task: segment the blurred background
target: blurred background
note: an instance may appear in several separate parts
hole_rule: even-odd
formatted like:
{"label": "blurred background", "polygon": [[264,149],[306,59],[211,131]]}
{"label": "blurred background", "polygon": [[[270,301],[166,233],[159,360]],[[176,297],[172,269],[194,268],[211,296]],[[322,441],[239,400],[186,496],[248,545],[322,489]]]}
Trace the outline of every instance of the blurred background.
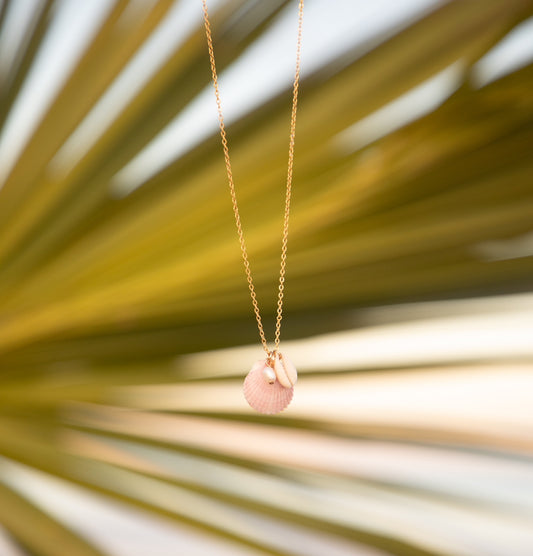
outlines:
{"label": "blurred background", "polygon": [[[0,9],[0,556],[357,556],[532,556],[533,540],[533,0],[307,0],[304,15],[303,54],[282,346],[301,372],[293,402],[284,413],[270,418],[252,412],[242,396],[242,379],[262,353],[248,295],[228,193],[199,0],[3,0]],[[214,0],[209,2],[223,105],[245,233],[267,335],[273,336],[297,21],[297,1]]]}

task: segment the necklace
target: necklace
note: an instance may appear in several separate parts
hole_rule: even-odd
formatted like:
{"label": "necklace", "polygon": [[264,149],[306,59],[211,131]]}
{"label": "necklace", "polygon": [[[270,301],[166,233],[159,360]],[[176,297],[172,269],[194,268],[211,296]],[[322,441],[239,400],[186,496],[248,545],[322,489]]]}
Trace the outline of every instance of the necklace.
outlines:
{"label": "necklace", "polygon": [[270,351],[264,331],[247,252],[236,195],[229,154],[229,150],[222,109],[213,46],[212,36],[206,1],[202,0],[205,27],[213,84],[217,103],[220,132],[232,205],[243,262],[254,312],[262,345],[267,357],[255,363],[246,377],[244,384],[244,395],[250,406],[261,413],[270,414],[278,413],[288,406],[293,396],[293,387],[297,379],[297,372],[290,360],[279,351],[282,319],[288,236],[294,152],[296,116],[300,75],[301,43],[303,12],[303,0],[299,0],[298,11],[298,26],[296,60],[296,67],[293,88],[288,163],[281,254],[274,347]]}

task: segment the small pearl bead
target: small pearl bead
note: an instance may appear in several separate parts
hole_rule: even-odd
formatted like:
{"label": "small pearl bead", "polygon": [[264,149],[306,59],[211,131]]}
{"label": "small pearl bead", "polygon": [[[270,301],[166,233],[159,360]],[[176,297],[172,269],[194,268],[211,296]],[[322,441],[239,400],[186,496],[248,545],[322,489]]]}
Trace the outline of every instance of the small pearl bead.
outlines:
{"label": "small pearl bead", "polygon": [[274,371],[271,367],[265,366],[262,372],[263,376],[263,377],[268,384],[273,384],[276,380],[276,375]]}

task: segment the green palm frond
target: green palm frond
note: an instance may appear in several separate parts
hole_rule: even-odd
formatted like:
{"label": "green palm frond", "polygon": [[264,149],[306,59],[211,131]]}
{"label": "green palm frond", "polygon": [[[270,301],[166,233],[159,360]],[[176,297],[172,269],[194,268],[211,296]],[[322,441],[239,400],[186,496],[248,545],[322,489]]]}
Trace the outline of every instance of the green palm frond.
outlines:
{"label": "green palm frond", "polygon": [[[301,398],[280,418],[254,416],[240,397],[243,370],[230,363],[231,349],[257,341],[235,233],[218,134],[213,131],[137,184],[125,170],[210,84],[204,32],[199,17],[171,54],[123,102],[114,105],[95,133],[83,132],[95,110],[175,8],[170,0],[147,2],[141,10],[134,2],[115,0],[81,54],[6,173],[0,192],[0,525],[14,554],[73,556],[113,554],[112,547],[69,520],[68,513],[39,495],[41,485],[48,485],[130,510],[136,507],[187,532],[189,527],[236,554],[353,554],[444,555],[477,553],[480,528],[504,522],[524,554],[533,546],[525,524],[533,512],[531,501],[511,490],[512,476],[531,486],[531,419],[507,416],[517,434],[504,434],[502,412],[484,422],[461,420],[431,407],[388,404],[384,391],[408,396],[404,384],[437,393],[440,384],[461,388],[461,375],[481,389],[484,376],[530,382],[531,371],[522,358],[484,367],[477,357],[434,360],[349,363],[332,368],[302,361]],[[519,241],[532,231],[533,66],[529,63],[484,83],[478,76],[481,59],[533,14],[530,0],[455,0],[439,3],[417,19],[349,50],[305,76],[301,88],[283,339],[309,347],[315,335],[354,329],[371,311],[379,306],[531,291],[532,255],[498,257],[493,247]],[[288,87],[228,125],[231,155],[253,273],[267,330],[275,321],[274,287],[278,265],[288,128]],[[219,73],[229,68],[292,7],[287,1],[257,2],[230,0],[213,11],[213,29]],[[4,132],[61,7],[59,1],[37,1],[8,64],[0,65],[0,133]],[[395,126],[386,110],[443,72],[450,84],[435,107]],[[487,481],[502,480],[502,491],[480,492],[469,470],[478,466]],[[0,42],[15,4],[0,2]],[[351,393],[351,400],[335,406],[332,393]],[[366,405],[356,392],[366,392],[376,405]],[[463,540],[453,527],[464,522]],[[386,127],[371,124],[380,115]]]}

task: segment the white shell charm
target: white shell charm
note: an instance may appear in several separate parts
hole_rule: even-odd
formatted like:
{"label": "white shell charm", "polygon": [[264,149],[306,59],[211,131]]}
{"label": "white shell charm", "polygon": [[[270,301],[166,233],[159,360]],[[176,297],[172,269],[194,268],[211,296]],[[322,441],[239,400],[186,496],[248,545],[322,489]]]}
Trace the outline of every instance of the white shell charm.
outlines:
{"label": "white shell charm", "polygon": [[287,357],[282,354],[277,352],[274,359],[274,369],[276,377],[280,384],[286,388],[290,388],[293,387],[297,380],[297,371],[293,364]]}
{"label": "white shell charm", "polygon": [[[274,364],[277,360],[277,355],[269,365],[269,360],[256,361],[244,382],[244,395],[249,405],[258,412],[265,414],[275,414],[281,412],[288,406],[292,399],[293,395],[293,389],[289,382],[288,375],[296,382],[296,370],[291,362],[288,373],[285,369],[288,365],[285,362],[283,377],[285,384],[289,383],[288,387],[281,383]],[[279,365],[284,365],[281,359]],[[285,357],[284,361],[288,361]]]}

